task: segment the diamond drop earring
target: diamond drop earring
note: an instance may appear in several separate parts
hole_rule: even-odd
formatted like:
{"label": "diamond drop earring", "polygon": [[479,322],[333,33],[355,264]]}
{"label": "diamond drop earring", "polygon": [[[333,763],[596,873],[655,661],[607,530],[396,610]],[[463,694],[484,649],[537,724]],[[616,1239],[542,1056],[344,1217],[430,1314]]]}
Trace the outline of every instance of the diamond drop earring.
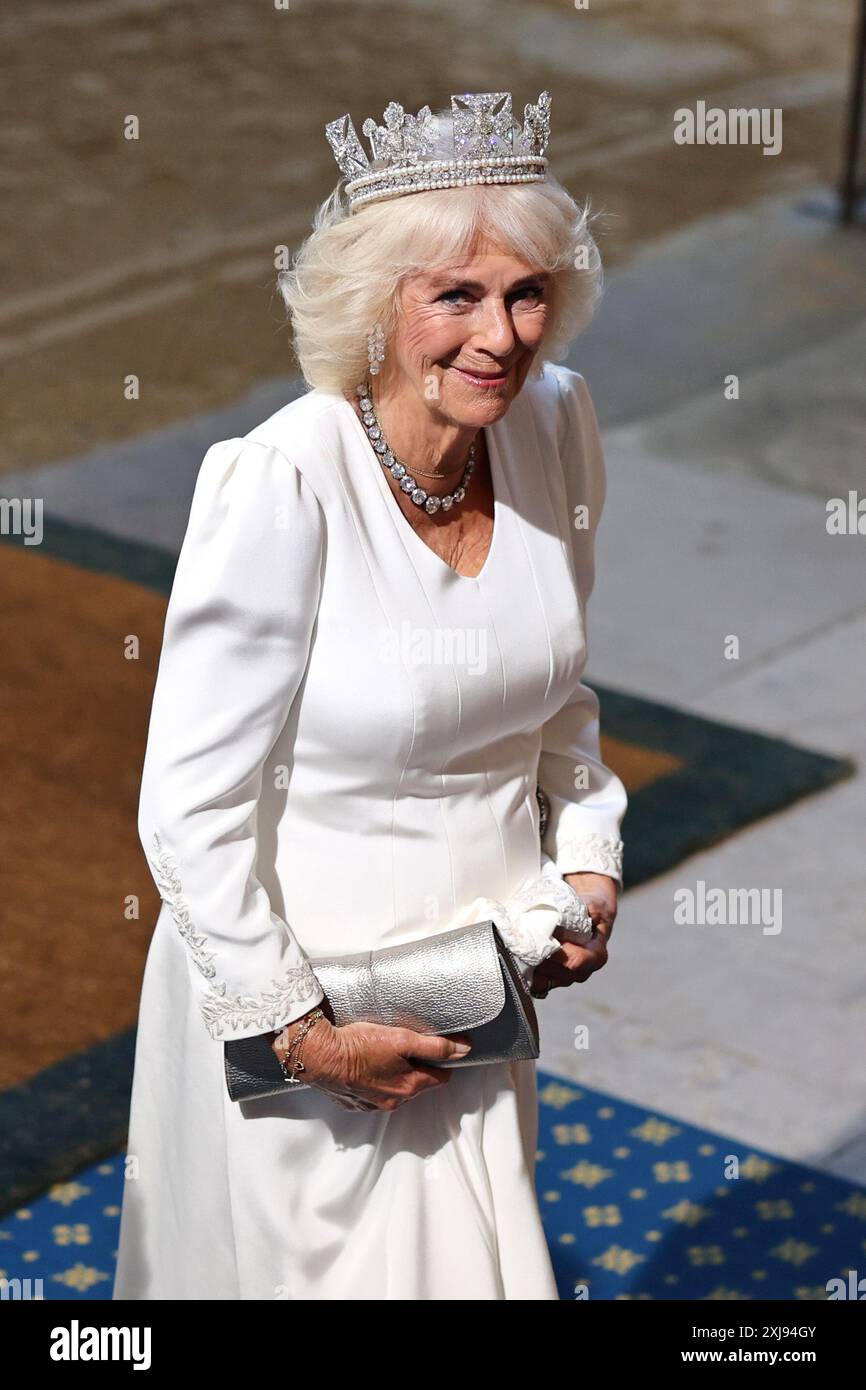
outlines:
{"label": "diamond drop earring", "polygon": [[371,375],[379,374],[381,362],[385,359],[385,347],[384,332],[381,325],[377,323],[373,329],[368,332],[367,341],[369,371]]}

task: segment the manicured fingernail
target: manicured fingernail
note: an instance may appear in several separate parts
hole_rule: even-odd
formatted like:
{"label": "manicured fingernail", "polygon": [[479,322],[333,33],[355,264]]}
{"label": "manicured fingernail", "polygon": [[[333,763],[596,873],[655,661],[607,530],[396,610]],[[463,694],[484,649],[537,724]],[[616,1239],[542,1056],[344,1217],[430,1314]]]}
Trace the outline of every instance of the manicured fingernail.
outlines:
{"label": "manicured fingernail", "polygon": [[465,1055],[472,1050],[470,1044],[457,1043],[455,1046],[455,1051],[456,1055],[461,1056]]}

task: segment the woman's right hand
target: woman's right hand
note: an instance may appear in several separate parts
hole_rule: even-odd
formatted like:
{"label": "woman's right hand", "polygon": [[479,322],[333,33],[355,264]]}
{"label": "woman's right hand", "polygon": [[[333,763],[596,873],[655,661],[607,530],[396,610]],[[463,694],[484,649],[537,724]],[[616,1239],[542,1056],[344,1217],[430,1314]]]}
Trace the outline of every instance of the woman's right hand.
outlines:
{"label": "woman's right hand", "polygon": [[[323,1017],[314,1026],[301,1043],[301,1057],[304,1067],[303,1079],[347,1108],[357,1110],[393,1110],[424,1091],[447,1083],[451,1069],[428,1065],[453,1057],[464,1056],[470,1049],[469,1040],[459,1034],[449,1037],[433,1034],[421,1034],[410,1029],[363,1022],[336,1027]],[[285,1031],[274,1043],[278,1055],[285,1055]],[[297,1030],[289,1024],[288,1038]]]}

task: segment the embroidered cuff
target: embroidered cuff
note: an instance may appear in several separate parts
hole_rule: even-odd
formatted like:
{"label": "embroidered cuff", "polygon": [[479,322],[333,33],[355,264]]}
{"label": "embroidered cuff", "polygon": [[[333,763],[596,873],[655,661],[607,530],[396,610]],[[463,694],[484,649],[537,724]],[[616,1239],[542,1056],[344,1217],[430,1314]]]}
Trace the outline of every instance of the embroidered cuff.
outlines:
{"label": "embroidered cuff", "polygon": [[[288,970],[282,978],[273,981],[274,990],[251,996],[233,996],[228,994],[225,982],[210,985],[200,1002],[201,1013],[209,1033],[214,1038],[222,1037],[225,1027],[232,1031],[255,1026],[263,1032],[280,1029],[322,1001],[324,994],[312,969],[307,962]],[[304,1005],[299,1010],[292,1007],[297,1003]]]}
{"label": "embroidered cuff", "polygon": [[620,838],[593,833],[580,838],[565,841],[559,846],[555,861],[558,871],[562,874],[593,872],[608,875],[614,878],[622,885],[624,843]]}
{"label": "embroidered cuff", "polygon": [[167,906],[192,961],[207,983],[198,996],[200,1010],[210,1036],[218,1040],[226,1031],[255,1028],[262,1032],[284,1026],[325,998],[320,983],[306,960],[287,968],[280,977],[272,980],[272,988],[257,994],[229,994],[226,980],[218,979],[214,953],[208,949],[208,939],[195,928],[174,859],[164,847],[158,833],[154,833],[149,858],[161,897]]}
{"label": "embroidered cuff", "polygon": [[488,919],[493,921],[516,961],[527,984],[531,984],[533,972],[538,965],[558,950],[563,939],[580,941],[592,934],[592,924],[582,900],[572,887],[565,882],[553,861],[545,853],[542,872],[526,881],[505,903],[484,897],[477,897],[454,922],[455,926]]}

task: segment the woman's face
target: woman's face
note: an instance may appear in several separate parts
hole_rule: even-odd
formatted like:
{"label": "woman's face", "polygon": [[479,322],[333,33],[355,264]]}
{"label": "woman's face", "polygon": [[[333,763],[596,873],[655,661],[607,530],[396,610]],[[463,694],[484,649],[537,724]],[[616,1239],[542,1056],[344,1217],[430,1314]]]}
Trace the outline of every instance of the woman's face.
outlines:
{"label": "woman's face", "polygon": [[411,276],[403,284],[399,324],[395,340],[387,345],[382,383],[385,392],[411,390],[454,423],[481,426],[501,418],[521,388],[544,332],[548,311],[549,275],[486,242],[472,258]]}

